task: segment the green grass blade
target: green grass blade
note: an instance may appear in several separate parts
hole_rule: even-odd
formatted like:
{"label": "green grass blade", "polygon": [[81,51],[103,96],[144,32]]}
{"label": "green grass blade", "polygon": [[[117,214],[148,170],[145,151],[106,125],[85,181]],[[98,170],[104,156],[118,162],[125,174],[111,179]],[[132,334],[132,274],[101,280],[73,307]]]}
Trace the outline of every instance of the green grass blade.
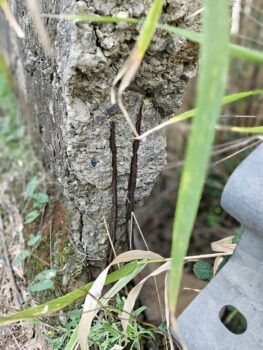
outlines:
{"label": "green grass blade", "polygon": [[215,126],[219,115],[226,84],[229,62],[229,44],[230,30],[229,26],[230,20],[229,0],[205,0],[204,28],[203,41],[201,48],[201,67],[198,85],[197,102],[197,113],[194,119],[186,154],[185,164],[180,184],[174,223],[172,249],[171,253],[172,257],[172,267],[169,276],[169,308],[174,315],[176,308],[183,268],[184,260],[188,247],[190,238],[197,212],[212,148],[215,132]]}
{"label": "green grass blade", "polygon": [[[144,57],[145,53],[147,50],[153,37],[161,14],[164,3],[164,0],[154,0],[151,6],[148,14],[143,23],[137,42],[138,56],[139,54],[140,59]],[[72,15],[51,15],[45,14],[44,17],[54,18],[75,21],[79,21],[93,23],[119,23],[123,22],[133,24],[137,24],[142,22],[142,20],[131,18],[125,18],[106,16],[94,16]]]}
{"label": "green grass blade", "polygon": [[261,95],[263,94],[263,90],[261,89],[256,89],[258,90],[253,90],[241,92],[229,95],[224,97],[223,100],[223,105],[224,105],[235,102],[244,98],[245,98],[257,95]]}
{"label": "green grass blade", "polygon": [[155,32],[162,10],[164,2],[164,0],[154,0],[146,19],[145,20],[138,39],[137,42],[138,52],[140,56],[140,57],[144,57],[145,53],[147,50],[150,44]]}
{"label": "green grass blade", "polygon": [[[44,17],[54,18],[61,19],[87,22],[92,23],[123,23],[137,24],[142,22],[144,20],[132,18],[126,18],[106,16],[92,16],[70,15],[51,15],[45,14]],[[230,43],[229,53],[232,57],[239,58],[252,62],[262,64],[263,62],[263,53],[259,51],[238,45]],[[161,29],[180,36],[184,37],[189,40],[197,43],[201,44],[203,40],[203,34],[194,32],[167,24],[156,23],[157,28]],[[161,11],[160,7],[163,4],[155,2],[156,7],[154,8],[155,12],[154,12],[152,17],[156,22],[158,15],[158,11]],[[147,35],[148,29],[148,24],[150,22],[150,17],[148,17],[149,22],[146,19],[145,24],[148,23],[145,27],[145,33],[141,34],[142,36]],[[151,26],[150,31],[151,35],[153,35],[155,28],[155,26]]]}
{"label": "green grass blade", "polygon": [[78,325],[74,330],[64,350],[74,350],[76,345],[78,341]]}
{"label": "green grass blade", "polygon": [[[138,139],[143,139],[149,135],[162,129],[165,127],[193,117],[196,115],[197,109],[198,108],[194,108],[194,109],[189,110],[174,116],[162,123],[153,128],[148,130],[142,134],[140,135]],[[224,97],[223,100],[223,105],[227,105],[227,104],[235,102],[244,98],[250,97],[256,95],[261,95],[263,94],[263,90],[250,90],[252,91],[247,91],[239,93],[232,94]],[[253,133],[257,133],[255,132],[253,128]]]}
{"label": "green grass blade", "polygon": [[58,14],[60,15],[52,14],[43,14],[42,16],[46,18],[49,18],[61,20],[74,21],[92,23],[121,23],[138,24],[143,22],[143,19],[129,18],[118,17],[110,16],[98,16],[100,15],[92,16],[78,15],[74,15]]}
{"label": "green grass blade", "polygon": [[[229,43],[229,52],[230,56],[237,58],[240,58],[250,62],[262,64],[263,62],[263,52],[252,49],[238,45]],[[183,37],[191,41],[195,42],[199,44],[202,44],[203,38],[203,34],[190,31],[186,29],[180,28],[166,24],[158,24],[158,28],[165,30],[169,32]]]}
{"label": "green grass blade", "polygon": [[230,52],[231,56],[237,58],[241,58],[247,61],[260,64],[263,64],[263,52],[252,49],[238,45],[234,44],[231,44],[230,47]]}
{"label": "green grass blade", "polygon": [[239,133],[259,134],[263,134],[263,126],[249,127],[242,127],[234,126],[229,128],[229,131]]}
{"label": "green grass blade", "polygon": [[[79,299],[85,297],[88,292],[92,286],[93,282],[91,282],[86,285],[74,291],[63,296],[50,301],[32,308],[17,312],[7,316],[0,317],[0,325],[10,324],[16,322],[23,320],[33,319],[39,317],[43,317],[58,311],[66,307],[74,302]],[[113,283],[130,274],[138,267],[138,262],[134,261],[125,265],[107,276],[106,283],[107,284]]]}
{"label": "green grass blade", "polygon": [[203,34],[201,33],[193,32],[189,30],[171,25],[167,24],[158,24],[157,27],[161,29],[185,38],[189,40],[190,41],[197,42],[195,43],[201,44],[203,39]]}

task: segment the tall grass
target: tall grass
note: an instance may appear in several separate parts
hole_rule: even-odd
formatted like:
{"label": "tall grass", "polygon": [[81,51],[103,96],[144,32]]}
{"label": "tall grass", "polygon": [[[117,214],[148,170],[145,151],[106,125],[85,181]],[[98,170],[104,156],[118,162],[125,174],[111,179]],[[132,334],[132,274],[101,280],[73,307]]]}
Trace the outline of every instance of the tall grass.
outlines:
{"label": "tall grass", "polygon": [[229,62],[230,22],[229,0],[212,1],[210,0],[205,0],[204,5],[205,9],[204,14],[203,33],[204,31],[201,49],[201,65],[197,93],[197,112],[194,119],[186,153],[185,164],[180,183],[179,191],[175,214],[172,242],[172,267],[170,272],[169,285],[169,303],[171,313],[175,312],[180,285],[185,254],[186,255],[204,184],[215,133],[215,126],[218,119],[226,85]]}
{"label": "tall grass", "polygon": [[[84,22],[91,23],[127,23],[135,25],[142,23],[143,21],[142,19],[130,18],[115,17],[107,16],[96,16],[74,15],[67,15],[59,14],[61,15],[43,14],[44,17],[52,18],[60,20],[62,19],[70,21]],[[234,58],[242,59],[250,62],[255,63],[263,64],[263,52],[243,46],[242,46],[229,42],[229,55]],[[201,45],[203,41],[203,33],[192,32],[192,31],[182,28],[167,24],[157,23],[156,27],[164,31],[169,32],[172,34],[184,37],[190,41],[192,41]]]}

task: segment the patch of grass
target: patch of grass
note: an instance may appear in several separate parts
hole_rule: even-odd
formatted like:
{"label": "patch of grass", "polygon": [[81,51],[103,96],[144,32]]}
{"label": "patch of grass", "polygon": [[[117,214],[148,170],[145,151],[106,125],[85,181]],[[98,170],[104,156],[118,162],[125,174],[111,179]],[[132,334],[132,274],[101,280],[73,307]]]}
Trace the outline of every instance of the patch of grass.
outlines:
{"label": "patch of grass", "polygon": [[[135,310],[132,314],[131,320],[128,326],[127,331],[124,335],[121,324],[120,319],[122,311],[124,300],[118,293],[112,303],[116,306],[107,306],[100,315],[95,319],[89,335],[89,342],[90,346],[96,345],[97,348],[101,350],[107,350],[113,347],[122,346],[125,344],[130,349],[139,350],[145,341],[149,344],[155,341],[156,333],[166,334],[165,328],[152,326],[149,324],[146,325],[140,321],[140,316],[145,309],[145,307],[141,307]],[[78,324],[81,316],[82,310],[80,309],[75,309],[68,312],[66,316],[63,316],[64,319],[58,327],[53,327],[45,336],[48,343],[52,345],[52,350],[60,350],[64,349]]]}

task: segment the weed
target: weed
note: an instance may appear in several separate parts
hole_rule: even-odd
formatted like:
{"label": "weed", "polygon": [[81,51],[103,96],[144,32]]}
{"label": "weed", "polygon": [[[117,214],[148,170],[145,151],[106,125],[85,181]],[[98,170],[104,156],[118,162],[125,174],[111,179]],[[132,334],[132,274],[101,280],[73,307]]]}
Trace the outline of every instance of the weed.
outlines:
{"label": "weed", "polygon": [[71,311],[70,311],[65,319],[60,325],[56,327],[52,326],[47,326],[51,328],[50,329],[50,330],[43,334],[44,337],[47,341],[52,347],[53,350],[57,350],[64,349],[67,343],[71,336],[73,331],[77,326],[79,322],[81,314],[81,310],[79,309],[75,309]]}
{"label": "weed", "polygon": [[193,270],[195,274],[199,279],[204,280],[209,280],[212,278],[213,274],[213,270],[212,266],[209,262],[205,261],[199,261],[195,263]]}
{"label": "weed", "polygon": [[24,199],[26,202],[25,206],[26,208],[30,207],[30,209],[25,216],[25,224],[29,224],[36,220],[41,214],[44,210],[45,206],[49,201],[49,197],[46,193],[42,192],[36,191],[38,184],[41,181],[35,177],[33,177],[27,185],[24,194]]}
{"label": "weed", "polygon": [[[115,306],[109,306],[105,308],[102,314],[94,320],[89,336],[89,345],[95,345],[100,350],[107,350],[118,346],[123,347],[124,343],[131,349],[137,350],[141,349],[141,345],[146,339],[149,341],[154,341],[155,337],[155,332],[148,326],[143,325],[138,319],[146,307],[141,307],[134,311],[127,329],[127,331],[124,335],[121,324],[120,319],[124,302],[124,299],[117,293],[115,303],[114,301]],[[64,349],[80,320],[81,314],[82,313],[81,309],[76,309],[69,311],[65,319],[58,327],[54,328],[47,333],[45,337],[49,344],[52,345],[53,350],[59,350]],[[158,328],[159,333],[165,333],[165,329]]]}

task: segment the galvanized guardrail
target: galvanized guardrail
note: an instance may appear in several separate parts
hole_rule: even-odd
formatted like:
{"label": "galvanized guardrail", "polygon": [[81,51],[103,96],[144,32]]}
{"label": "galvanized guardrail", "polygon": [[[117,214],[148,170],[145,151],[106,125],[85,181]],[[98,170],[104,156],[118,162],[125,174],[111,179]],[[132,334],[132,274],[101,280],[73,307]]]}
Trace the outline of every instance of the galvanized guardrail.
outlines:
{"label": "galvanized guardrail", "polygon": [[[233,173],[225,187],[221,202],[224,209],[242,224],[244,231],[232,257],[208,285],[180,316],[178,320],[180,336],[189,350],[258,350],[263,349],[263,143],[249,155]],[[220,312],[228,305],[235,307],[245,318],[247,325],[242,334],[235,334],[228,330],[220,318]]]}

